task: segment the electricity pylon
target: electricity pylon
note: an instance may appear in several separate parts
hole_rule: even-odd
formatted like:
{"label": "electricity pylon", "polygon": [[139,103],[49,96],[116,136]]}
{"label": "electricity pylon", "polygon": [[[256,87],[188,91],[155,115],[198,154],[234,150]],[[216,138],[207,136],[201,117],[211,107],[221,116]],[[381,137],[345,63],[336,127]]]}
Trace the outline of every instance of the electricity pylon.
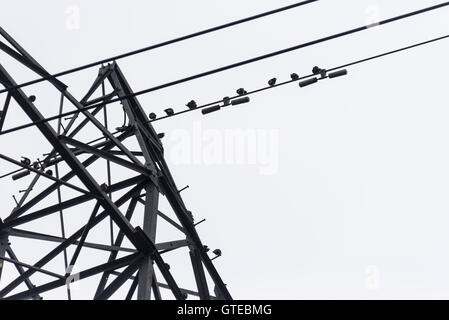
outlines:
{"label": "electricity pylon", "polygon": [[[0,299],[40,299],[43,293],[69,285],[74,281],[98,280],[90,296],[83,299],[136,298],[141,300],[162,299],[161,289],[170,290],[174,298],[182,300],[194,295],[202,299],[232,299],[197,232],[192,213],[186,207],[165,160],[161,136],[156,132],[117,64],[113,63],[101,67],[97,77],[84,97],[79,101],[70,94],[66,85],[53,77],[5,31],[0,28],[0,33],[6,42],[0,41],[0,49],[48,81],[61,96],[59,110],[61,116],[69,104],[76,112],[69,118],[59,117],[55,128],[47,121],[35,105],[36,97],[26,95],[0,63],[0,84],[9,89],[1,115],[0,131],[14,102],[23,110],[52,148],[41,161],[28,158],[16,159],[0,153],[0,158],[19,167],[10,176],[15,180],[33,178],[20,199],[16,199],[16,206],[7,217],[0,220]],[[188,267],[196,288],[182,289],[171,270],[176,268],[167,264],[163,256],[176,251],[183,255],[185,262],[181,267],[184,272]],[[36,263],[24,262],[22,256],[16,255],[14,242],[17,238],[28,239],[26,252],[36,255],[42,242],[56,244],[51,251],[42,254]],[[75,274],[74,270],[87,249],[107,253],[107,259],[100,263],[88,256],[89,268]],[[163,220],[182,237],[173,241],[157,242],[158,221]],[[127,121],[112,133],[108,125],[108,110],[122,108]],[[52,215],[59,215],[62,224],[31,231],[28,227]],[[4,264],[11,264],[18,272],[18,276],[5,285],[1,285]],[[71,228],[64,220],[68,213],[79,216],[76,228]],[[50,271],[46,266],[60,261],[64,258],[63,272]],[[173,215],[161,212],[159,202],[165,197]],[[111,166],[120,171],[120,181],[111,182]],[[85,132],[100,134],[101,138],[89,141]],[[110,234],[97,227],[110,221]],[[119,98],[120,102],[107,107],[102,103]],[[61,228],[61,234],[57,236],[45,230]],[[135,212],[143,212],[141,221],[136,221]],[[75,229],[72,234],[66,235],[68,229]],[[125,292],[125,296],[117,297],[118,292]],[[70,286],[66,295],[71,298]],[[89,205],[91,211],[84,215]],[[84,108],[99,105],[89,110]]]}

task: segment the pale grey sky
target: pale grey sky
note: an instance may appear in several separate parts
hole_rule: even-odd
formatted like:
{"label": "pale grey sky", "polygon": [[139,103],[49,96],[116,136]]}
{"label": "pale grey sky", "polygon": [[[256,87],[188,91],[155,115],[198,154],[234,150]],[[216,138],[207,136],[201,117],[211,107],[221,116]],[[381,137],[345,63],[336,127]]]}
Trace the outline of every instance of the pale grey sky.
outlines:
{"label": "pale grey sky", "polygon": [[[322,82],[302,90],[294,84],[251,96],[251,103],[204,117],[198,112],[155,123],[156,130],[166,133],[165,144],[168,162],[179,186],[191,185],[182,195],[197,220],[208,219],[197,228],[205,244],[224,253],[215,263],[234,298],[246,299],[385,298],[449,298],[449,257],[447,253],[449,216],[449,170],[447,80],[449,40],[437,43],[350,68],[347,77]],[[209,0],[181,1],[17,1],[9,1],[0,13],[1,26],[13,36],[50,72],[55,72],[289,4],[295,1],[213,1]],[[435,4],[441,1],[419,0],[372,1],[364,0],[322,0],[313,4],[120,61],[120,65],[135,91],[369,23]],[[309,74],[313,66],[331,67],[446,34],[449,30],[449,7],[434,12],[332,41],[143,96],[139,99],[146,111],[161,114],[168,106],[180,111],[191,98],[202,104],[232,95],[237,88],[256,89],[273,77],[286,81],[291,73]],[[22,132],[0,137],[1,152],[16,158],[26,154],[34,158],[49,150],[33,128]],[[38,96],[37,105],[45,116],[57,114],[59,97],[49,85],[38,85],[24,91]],[[97,74],[96,68],[62,78],[72,93],[79,99]],[[27,180],[14,184],[9,178],[1,180],[0,218],[7,216],[14,205],[11,196],[26,185]],[[33,263],[47,247],[13,239],[12,245],[26,262]],[[1,62],[19,83],[37,77],[1,54]],[[193,288],[188,262],[173,256],[170,264],[185,286]],[[56,217],[34,227],[58,234]],[[7,121],[6,128],[28,121],[19,110]],[[238,145],[224,143],[236,136],[244,138],[247,145],[240,154]],[[76,298],[86,298],[91,286],[81,283]],[[172,234],[161,225],[159,240],[167,240]],[[50,298],[65,298],[63,289],[43,296]],[[61,272],[62,260],[47,268]],[[12,167],[1,162],[0,175]],[[81,221],[72,217],[70,231]],[[96,252],[87,251],[86,261]],[[78,11],[79,21],[72,21]],[[116,121],[122,121],[118,111]]]}

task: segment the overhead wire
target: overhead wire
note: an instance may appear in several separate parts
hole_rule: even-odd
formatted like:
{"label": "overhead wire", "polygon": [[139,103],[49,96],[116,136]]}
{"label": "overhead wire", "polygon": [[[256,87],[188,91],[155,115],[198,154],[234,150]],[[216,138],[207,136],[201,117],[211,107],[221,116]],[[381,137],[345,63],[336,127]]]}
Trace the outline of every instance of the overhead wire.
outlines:
{"label": "overhead wire", "polygon": [[[328,72],[330,72],[363,63],[408,50],[443,40],[449,38],[449,34],[428,40],[410,45],[362,59],[357,60],[338,66],[327,69]],[[55,116],[43,119],[39,121],[22,125],[0,132],[0,136],[6,134],[37,125],[38,124],[56,120],[61,117],[65,117],[80,112],[79,108],[78,110],[71,111]],[[315,74],[311,74],[297,78],[294,80],[284,81],[271,86],[267,86],[247,92],[244,96],[249,96],[264,91],[310,78],[316,76]],[[186,109],[176,113],[148,121],[150,122],[154,122],[180,115],[188,112],[192,112],[198,110],[218,104],[223,103],[223,99],[202,105],[201,105],[194,109]],[[234,99],[242,96],[238,95],[237,96],[229,97],[229,99]],[[84,110],[88,110],[92,108],[92,106],[81,109]]]}
{"label": "overhead wire", "polygon": [[122,54],[113,57],[107,58],[84,65],[80,66],[47,76],[19,84],[13,87],[7,88],[0,90],[0,94],[7,92],[13,89],[21,88],[66,75],[77,72],[114,61],[120,60],[132,56],[153,50],[173,44],[221,30],[258,19],[296,8],[315,2],[320,0],[306,0],[276,9],[241,19],[221,25],[183,36],[152,45],[139,49]]}
{"label": "overhead wire", "polygon": [[[449,1],[443,3],[404,14],[380,21],[380,22],[370,25],[356,28],[295,46],[246,60],[191,76],[129,94],[122,96],[122,97],[91,105],[55,116],[49,117],[32,123],[26,124],[9,129],[0,132],[0,136],[9,133],[54,120],[81,112],[107,105],[113,103],[122,101],[129,98],[135,97],[152,92],[176,85],[217,73],[258,61],[310,46],[327,41],[369,29],[375,25],[380,26],[421,14],[445,7],[449,6]],[[441,40],[447,38],[447,36],[443,36],[438,38],[427,41],[410,46],[410,48]],[[401,51],[406,50],[407,47],[399,49],[379,55],[379,57]],[[252,93],[258,92],[281,85],[282,84],[259,89]],[[176,113],[162,118],[166,118],[184,113],[190,111],[190,109],[183,112]],[[223,101],[219,101],[212,104],[207,104],[206,107],[221,102]],[[347,65],[357,64],[361,62],[356,61]],[[376,56],[365,59],[365,61],[376,58]],[[293,80],[282,83],[285,84],[298,80]],[[310,75],[299,80],[313,76]],[[159,118],[151,121],[161,120]],[[328,70],[335,70],[335,68]]]}
{"label": "overhead wire", "polygon": [[369,29],[374,26],[380,26],[404,19],[421,14],[449,6],[449,1],[440,4],[418,10],[380,21],[380,22],[370,25],[356,28],[329,36],[308,42],[260,56],[249,59],[211,70],[184,78],[146,89],[126,95],[120,98],[112,99],[106,102],[105,101],[89,107],[98,107],[123,100],[124,99],[130,98],[146,94],[180,84],[208,76],[252,63],[270,58],[290,52],[312,46],[320,43],[329,41],[338,38],[349,35]]}

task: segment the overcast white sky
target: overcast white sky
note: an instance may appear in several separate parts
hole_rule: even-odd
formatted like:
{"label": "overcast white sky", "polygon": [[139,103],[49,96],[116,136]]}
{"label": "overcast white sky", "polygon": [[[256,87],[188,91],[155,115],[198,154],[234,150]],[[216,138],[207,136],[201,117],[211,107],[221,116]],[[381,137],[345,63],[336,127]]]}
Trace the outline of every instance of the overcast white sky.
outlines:
{"label": "overcast white sky", "polygon": [[[179,186],[191,185],[182,195],[197,220],[208,219],[197,228],[205,244],[223,250],[223,257],[214,261],[233,297],[242,299],[387,298],[449,298],[449,231],[449,112],[447,98],[447,80],[449,40],[444,41],[350,68],[348,77],[319,82],[316,86],[301,89],[295,84],[264,92],[251,97],[251,103],[205,116],[198,112],[155,123],[156,130],[167,133],[164,140],[168,162]],[[1,25],[50,72],[59,71],[289,4],[295,1],[217,1],[205,0],[183,1],[83,1],[8,1],[0,12]],[[135,91],[369,23],[442,2],[426,0],[322,0],[313,4],[120,61],[120,65]],[[327,68],[446,34],[449,30],[449,7],[384,26],[143,96],[139,99],[146,111],[161,114],[168,106],[180,111],[191,98],[202,104],[232,95],[239,86],[249,90],[264,86],[272,76],[286,81],[292,72],[308,75],[315,64]],[[1,152],[17,158],[23,155],[37,156],[48,151],[33,129],[0,137]],[[38,95],[37,105],[45,116],[57,113],[59,97],[48,85],[26,88],[26,93]],[[0,217],[5,218],[13,207],[12,194],[17,194],[26,181],[15,184],[9,178],[0,180]],[[72,93],[79,99],[97,74],[96,68],[62,78]],[[34,75],[2,55],[1,62],[18,82],[34,79]],[[17,241],[16,247],[25,262],[34,263],[38,257],[34,243]],[[27,122],[27,118],[18,111],[6,121],[6,128]],[[247,139],[243,154],[238,145],[224,142],[236,136]],[[172,268],[190,268],[189,261],[177,265],[175,259]],[[12,167],[1,162],[0,175]],[[65,298],[63,290],[47,297]]]}

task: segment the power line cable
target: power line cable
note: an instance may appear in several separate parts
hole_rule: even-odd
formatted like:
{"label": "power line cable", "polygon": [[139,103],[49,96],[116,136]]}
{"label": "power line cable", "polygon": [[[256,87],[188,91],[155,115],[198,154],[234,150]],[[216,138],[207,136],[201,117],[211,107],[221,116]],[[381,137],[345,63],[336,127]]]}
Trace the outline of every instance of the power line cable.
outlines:
{"label": "power line cable", "polygon": [[[415,48],[429,44],[449,38],[449,34],[442,36],[425,41],[376,55],[366,58],[354,61],[340,66],[327,69],[328,72],[330,72],[369,61]],[[35,122],[26,124],[2,131],[0,135],[11,133],[23,129],[34,126],[41,123],[57,120],[57,119],[75,114],[81,111],[87,110],[98,107],[98,105],[83,108],[79,110],[70,111],[56,116],[51,117]],[[244,96],[248,96],[270,89],[307,79],[316,76],[315,73],[295,79],[279,83],[272,86],[267,86],[246,93]],[[169,115],[152,120],[149,122],[154,122],[179,115],[205,108],[218,104],[223,103],[224,99],[202,105],[194,109],[188,109]],[[241,97],[240,95],[232,97],[228,99],[233,99]],[[126,99],[124,98],[119,100]]]}
{"label": "power line cable", "polygon": [[[190,81],[241,66],[283,54],[300,49],[324,42],[363,31],[375,27],[387,24],[421,14],[445,7],[449,6],[449,1],[443,3],[411,12],[375,23],[368,25],[356,28],[343,32],[326,37],[315,40],[295,46],[246,60],[226,66],[205,72],[196,75],[181,79],[141,91],[129,95],[129,97],[141,95],[179,84]],[[0,94],[11,90],[25,86],[26,84],[18,85],[11,88],[6,88],[0,91]],[[50,79],[53,77],[45,78],[35,80],[39,82]],[[119,100],[111,100],[105,104],[117,102]],[[108,60],[105,62],[109,62],[112,60]],[[128,96],[123,97],[127,98]]]}
{"label": "power line cable", "polygon": [[258,19],[272,15],[318,1],[320,0],[307,0],[266,12],[245,18],[235,21],[211,28],[173,39],[126,53],[94,62],[88,64],[64,71],[45,77],[40,78],[17,85],[13,87],[0,90],[0,94],[13,89],[29,86],[41,82],[84,70],[103,64],[122,59],[145,52],[173,44],[200,36],[217,31],[234,26]]}
{"label": "power line cable", "polygon": [[[429,44],[449,38],[449,34],[443,36],[435,38],[404,47],[373,56],[366,58],[358,60],[336,67],[335,67],[326,70],[328,74],[334,71],[341,70],[348,67],[360,64],[391,55],[408,50]],[[274,85],[270,85],[254,90],[247,92],[244,96],[250,96],[260,92],[275,88],[296,82],[312,78],[318,76],[315,74],[309,74],[309,75],[300,77],[293,80],[286,81],[278,83]],[[197,109],[188,109],[177,112],[172,115],[168,115],[149,121],[154,122],[165,119],[180,115],[186,113],[213,106],[224,102],[223,98],[222,100],[217,101],[202,105],[197,107]],[[227,98],[232,100],[243,96],[238,95],[237,95],[232,97]]]}
{"label": "power line cable", "polygon": [[88,108],[95,108],[121,101],[124,99],[135,97],[146,94],[180,84],[201,78],[242,66],[270,58],[290,52],[308,47],[338,38],[356,33],[372,28],[374,26],[380,26],[435,10],[449,6],[449,1],[443,3],[408,13],[384,20],[374,24],[353,29],[315,40],[288,48],[280,50],[267,54],[242,61],[194,75],[180,79],[160,85],[129,94],[119,98],[113,99],[90,106]]}

